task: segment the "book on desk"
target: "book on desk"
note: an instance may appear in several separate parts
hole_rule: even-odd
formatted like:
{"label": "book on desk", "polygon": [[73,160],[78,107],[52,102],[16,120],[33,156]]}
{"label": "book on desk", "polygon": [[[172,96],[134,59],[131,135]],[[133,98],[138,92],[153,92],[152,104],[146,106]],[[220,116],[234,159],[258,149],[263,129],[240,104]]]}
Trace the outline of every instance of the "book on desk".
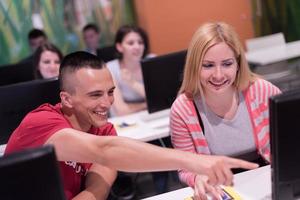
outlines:
{"label": "book on desk", "polygon": [[[235,191],[233,187],[223,186],[222,187],[222,192],[223,192],[222,196],[222,200],[242,200],[243,198]],[[193,196],[191,196],[184,199],[185,200],[194,200]],[[208,197],[208,199],[211,199],[211,197]]]}

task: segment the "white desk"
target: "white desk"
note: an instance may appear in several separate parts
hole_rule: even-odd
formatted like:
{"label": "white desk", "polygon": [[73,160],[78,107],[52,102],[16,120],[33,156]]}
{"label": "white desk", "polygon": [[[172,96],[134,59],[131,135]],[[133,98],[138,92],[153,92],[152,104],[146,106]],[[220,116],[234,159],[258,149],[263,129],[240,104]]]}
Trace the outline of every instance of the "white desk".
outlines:
{"label": "white desk", "polygon": [[[157,139],[160,139],[169,136],[169,117],[170,109],[165,110],[150,114],[147,111],[143,111],[128,115],[120,117],[109,118],[108,121],[114,124],[116,129],[119,136],[130,137],[128,138],[136,139],[141,141],[146,142]],[[122,128],[118,126],[125,123],[130,126]]]}
{"label": "white desk", "polygon": [[251,51],[246,53],[246,58],[248,62],[259,65],[266,65],[286,60],[294,58],[300,57],[300,41],[294,41],[296,42],[291,42],[287,43],[284,45],[275,46],[261,49],[255,51]]}
{"label": "white desk", "polygon": [[[234,175],[234,188],[237,193],[245,200],[271,200],[271,179],[270,166],[266,166],[253,170],[252,170]],[[143,200],[183,200],[188,197],[193,195],[193,189],[189,187],[181,189],[148,198]]]}
{"label": "white desk", "polygon": [[[150,114],[146,111],[143,111],[128,115],[120,117],[109,118],[108,121],[114,124],[117,130],[118,135],[135,139],[145,142],[149,141],[163,138],[169,136],[169,118],[170,108],[165,110]],[[125,128],[118,128],[118,124],[123,124],[121,123],[126,123],[132,125]],[[4,151],[6,146],[5,144],[0,146],[0,156],[4,154]]]}

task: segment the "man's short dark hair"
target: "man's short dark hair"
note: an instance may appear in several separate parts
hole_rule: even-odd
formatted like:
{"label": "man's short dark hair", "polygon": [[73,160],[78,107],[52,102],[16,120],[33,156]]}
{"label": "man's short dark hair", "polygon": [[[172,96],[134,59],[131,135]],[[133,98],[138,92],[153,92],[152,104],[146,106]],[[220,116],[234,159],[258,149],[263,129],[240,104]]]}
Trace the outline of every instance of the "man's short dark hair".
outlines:
{"label": "man's short dark hair", "polygon": [[67,90],[67,89],[64,83],[65,76],[68,74],[73,73],[83,68],[102,69],[104,66],[104,62],[98,57],[90,53],[82,51],[78,51],[78,52],[71,53],[64,57],[62,61],[60,66],[59,73],[60,89],[63,91]]}
{"label": "man's short dark hair", "polygon": [[84,32],[91,29],[92,30],[93,30],[98,33],[100,32],[100,29],[98,28],[99,27],[94,24],[90,23],[86,25],[85,25],[82,30],[82,32]]}
{"label": "man's short dark hair", "polygon": [[48,38],[47,37],[47,36],[43,30],[37,29],[32,29],[28,34],[28,39],[31,40],[29,39],[34,39],[40,37]]}

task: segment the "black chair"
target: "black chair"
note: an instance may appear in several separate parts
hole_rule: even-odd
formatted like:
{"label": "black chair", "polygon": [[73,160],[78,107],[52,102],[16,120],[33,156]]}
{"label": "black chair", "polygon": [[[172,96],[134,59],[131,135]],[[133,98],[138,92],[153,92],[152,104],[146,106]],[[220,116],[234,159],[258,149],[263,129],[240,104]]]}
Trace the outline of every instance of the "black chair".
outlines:
{"label": "black chair", "polygon": [[105,47],[97,49],[97,56],[103,60],[105,62],[107,62],[113,60],[117,58],[116,54],[116,50],[114,46],[109,46]]}
{"label": "black chair", "polygon": [[1,179],[0,184],[0,199],[7,200],[17,200],[21,199],[40,200],[65,200],[65,198],[59,170],[53,146],[44,146],[38,148],[32,149],[28,149],[24,151],[10,154],[4,156],[0,158],[0,175]]}
{"label": "black chair", "polygon": [[0,86],[0,144],[8,143],[7,142],[10,136],[13,131],[19,124],[26,114],[40,105],[44,103],[49,103],[54,104],[59,102],[59,83],[57,79],[49,79],[47,80],[37,80],[31,81],[5,86]]}
{"label": "black chair", "polygon": [[14,64],[4,65],[6,66],[0,66],[0,86],[18,83],[21,82],[29,81],[34,80],[34,70],[32,62],[28,61],[29,62],[22,62]]}

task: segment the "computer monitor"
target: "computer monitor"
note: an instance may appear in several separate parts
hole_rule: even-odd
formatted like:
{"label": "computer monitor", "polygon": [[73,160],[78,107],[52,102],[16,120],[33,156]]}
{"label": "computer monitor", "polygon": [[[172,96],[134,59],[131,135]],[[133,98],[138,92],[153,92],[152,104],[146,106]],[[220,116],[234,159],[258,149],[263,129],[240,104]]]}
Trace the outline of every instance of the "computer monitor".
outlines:
{"label": "computer monitor", "polygon": [[0,199],[7,200],[18,200],[22,199],[35,200],[65,200],[65,198],[58,165],[55,154],[53,146],[44,146],[38,148],[25,150],[25,151],[10,154],[4,156],[0,158],[0,175],[1,179],[0,184]]}
{"label": "computer monitor", "polygon": [[170,108],[177,95],[179,89],[181,85],[183,77],[183,71],[185,62],[186,54],[186,50],[178,52],[172,53],[165,55],[150,58],[146,58],[141,61],[143,78],[144,82],[147,104],[149,114],[150,113]]}
{"label": "computer monitor", "polygon": [[32,62],[21,62],[19,63],[6,65],[4,66],[0,66],[0,86],[6,85],[13,84],[26,81],[34,80],[34,71]]}
{"label": "computer monitor", "polygon": [[50,79],[46,80],[37,80],[19,83],[0,87],[0,144],[6,144],[11,134],[21,121],[26,114],[34,109],[40,105],[44,103],[49,103],[54,104],[59,102],[59,83],[57,79]]}
{"label": "computer monitor", "polygon": [[97,49],[97,56],[103,60],[104,62],[108,62],[117,58],[116,53],[116,51],[115,46],[108,46],[106,47],[105,47]]}
{"label": "computer monitor", "polygon": [[269,102],[270,104],[270,129],[271,151],[271,160],[272,182],[272,194],[273,200],[291,200],[300,196],[300,144],[300,98],[300,90],[288,91],[276,96],[270,98]]}

